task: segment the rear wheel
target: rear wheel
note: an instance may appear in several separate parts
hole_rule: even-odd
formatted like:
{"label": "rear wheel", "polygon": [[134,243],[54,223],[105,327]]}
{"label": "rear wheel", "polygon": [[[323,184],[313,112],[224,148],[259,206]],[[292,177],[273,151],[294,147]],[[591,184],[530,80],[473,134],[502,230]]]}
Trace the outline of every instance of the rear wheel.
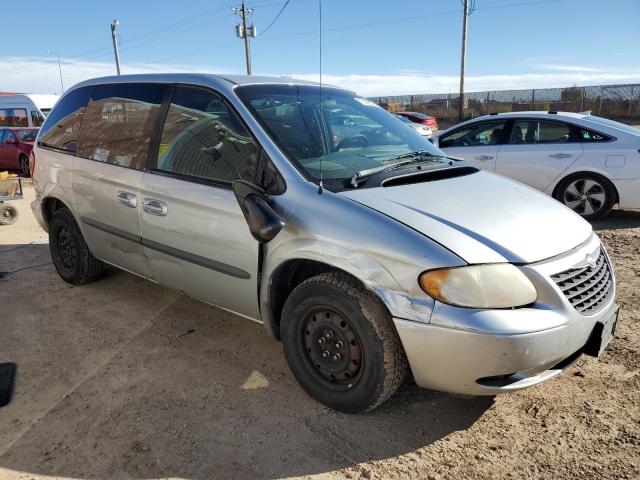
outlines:
{"label": "rear wheel", "polygon": [[55,211],[49,224],[49,239],[50,251],[53,263],[58,273],[62,279],[69,283],[77,285],[85,284],[94,281],[100,277],[103,271],[104,264],[93,256],[87,246],[76,222],[69,210],[64,208]]}
{"label": "rear wheel", "polygon": [[329,272],[312,277],[295,288],[288,298],[283,309],[281,330],[285,356],[295,377],[309,395],[330,408],[349,413],[358,413],[372,409],[381,404],[395,392],[406,376],[407,362],[401,343],[389,314],[381,301],[350,276],[340,272]]}
{"label": "rear wheel", "polygon": [[0,225],[10,225],[16,222],[18,216],[18,212],[16,208],[10,205],[0,205]]}
{"label": "rear wheel", "polygon": [[21,155],[19,159],[19,167],[21,174],[25,177],[30,177],[29,159],[25,155]]}
{"label": "rear wheel", "polygon": [[555,198],[573,210],[587,220],[596,220],[601,218],[608,214],[612,208],[615,202],[615,190],[611,182],[598,175],[587,173],[578,173],[569,176],[561,181],[556,190]]}

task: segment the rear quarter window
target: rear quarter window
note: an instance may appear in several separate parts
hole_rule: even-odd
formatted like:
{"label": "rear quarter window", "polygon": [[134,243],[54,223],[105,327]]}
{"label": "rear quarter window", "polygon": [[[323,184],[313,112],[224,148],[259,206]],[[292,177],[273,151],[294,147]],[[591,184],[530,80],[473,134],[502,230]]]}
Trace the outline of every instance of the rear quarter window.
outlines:
{"label": "rear quarter window", "polygon": [[40,146],[53,148],[73,153],[75,153],[77,149],[78,138],[81,122],[93,87],[87,87],[79,88],[71,91],[64,96],[50,113],[40,130],[38,141]]}

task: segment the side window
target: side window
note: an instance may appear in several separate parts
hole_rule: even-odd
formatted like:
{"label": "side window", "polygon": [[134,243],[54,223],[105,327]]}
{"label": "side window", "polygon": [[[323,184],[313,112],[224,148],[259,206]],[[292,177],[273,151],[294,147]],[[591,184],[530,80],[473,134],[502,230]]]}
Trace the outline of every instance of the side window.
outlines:
{"label": "side window", "polygon": [[532,144],[555,143],[566,143],[573,142],[572,128],[566,124],[556,122],[532,120],[520,120],[515,123],[510,140],[509,144]]}
{"label": "side window", "polygon": [[484,122],[470,125],[459,130],[455,131],[440,138],[438,143],[440,148],[455,147],[494,145],[501,143],[501,141],[505,127],[506,121],[498,121]]}
{"label": "side window", "polygon": [[14,108],[6,108],[4,109],[0,109],[0,125],[4,126],[17,127],[29,127],[28,122],[27,113],[26,109]]}
{"label": "side window", "polygon": [[238,117],[219,95],[207,90],[191,87],[177,87],[169,107],[162,131],[159,147],[157,169],[163,171],[220,182],[229,183],[237,179],[253,180],[259,150],[255,142]]}
{"label": "side window", "polygon": [[33,111],[30,112],[33,127],[40,127],[44,121],[44,118],[36,111],[31,110]]}
{"label": "side window", "polygon": [[582,142],[599,142],[612,140],[609,137],[603,134],[586,129],[580,127],[580,137]]}
{"label": "side window", "polygon": [[78,156],[98,161],[134,169],[143,169],[147,159],[154,128],[156,123],[166,86],[157,84],[111,84],[95,86],[92,92],[81,128],[78,151]]}
{"label": "side window", "polygon": [[87,104],[92,87],[84,87],[73,90],[64,96],[50,113],[40,130],[38,141],[40,145],[70,152],[75,154],[77,147],[78,137],[80,126]]}
{"label": "side window", "polygon": [[8,140],[12,140],[14,144],[15,144],[17,140],[14,134],[11,130],[6,129],[4,132],[4,136],[2,141],[5,142]]}

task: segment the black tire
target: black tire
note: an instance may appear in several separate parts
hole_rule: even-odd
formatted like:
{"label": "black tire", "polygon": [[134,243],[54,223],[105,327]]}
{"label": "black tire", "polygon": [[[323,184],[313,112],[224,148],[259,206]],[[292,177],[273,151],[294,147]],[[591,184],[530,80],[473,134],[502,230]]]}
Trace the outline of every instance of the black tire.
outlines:
{"label": "black tire", "polygon": [[[407,371],[407,360],[395,327],[389,314],[382,302],[352,277],[342,272],[330,272],[317,275],[304,281],[293,290],[286,301],[282,314],[281,333],[285,357],[296,379],[310,396],[330,408],[347,413],[358,413],[370,410],[381,404],[391,396],[404,381]],[[341,351],[343,355],[337,361],[333,358]],[[338,347],[341,340],[346,346]],[[325,342],[319,343],[325,338],[331,338]]]}
{"label": "black tire", "polygon": [[615,188],[609,180],[599,175],[591,173],[586,172],[572,174],[563,179],[558,185],[555,191],[554,198],[573,210],[587,220],[590,221],[601,219],[609,213],[616,202],[616,193]]}
{"label": "black tire", "polygon": [[26,178],[30,177],[29,159],[24,155],[20,155],[19,160],[19,169],[22,175]]}
{"label": "black tire", "polygon": [[54,212],[49,223],[49,239],[50,251],[53,263],[60,277],[67,282],[76,285],[81,285],[97,280],[102,274],[104,267],[103,262],[95,258],[90,252],[75,220],[69,210],[62,207]]}
{"label": "black tire", "polygon": [[15,223],[18,217],[18,212],[16,208],[10,205],[0,205],[0,225],[10,225]]}

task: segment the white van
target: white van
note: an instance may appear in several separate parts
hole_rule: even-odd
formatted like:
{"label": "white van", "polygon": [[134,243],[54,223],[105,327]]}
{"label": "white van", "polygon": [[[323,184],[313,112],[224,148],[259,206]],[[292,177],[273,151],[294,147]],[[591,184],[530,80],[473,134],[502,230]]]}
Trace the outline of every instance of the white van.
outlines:
{"label": "white van", "polygon": [[53,94],[20,94],[0,97],[0,127],[27,127],[36,128],[41,126],[45,118],[57,101],[60,96]]}

